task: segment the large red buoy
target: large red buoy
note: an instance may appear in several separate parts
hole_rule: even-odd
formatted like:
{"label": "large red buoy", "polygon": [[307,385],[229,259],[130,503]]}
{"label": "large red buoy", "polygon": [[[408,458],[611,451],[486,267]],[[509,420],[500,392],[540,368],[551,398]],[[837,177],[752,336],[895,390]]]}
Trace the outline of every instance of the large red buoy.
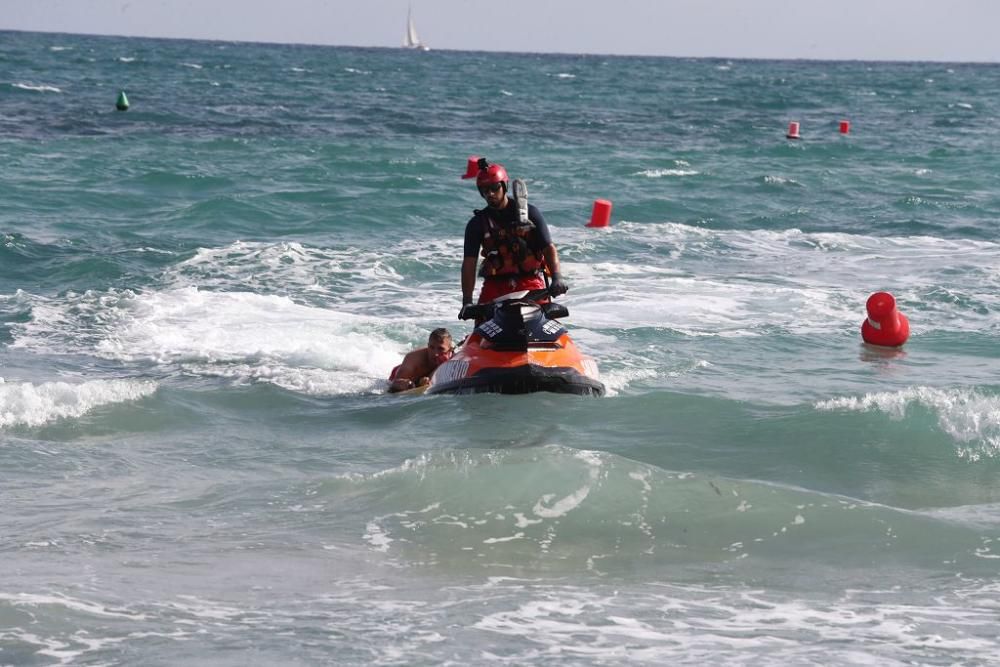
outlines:
{"label": "large red buoy", "polygon": [[876,292],[869,297],[866,304],[868,317],[863,323],[861,329],[863,341],[869,344],[888,347],[899,347],[905,343],[909,335],[909,322],[905,315],[899,312],[896,306],[895,298],[889,292]]}
{"label": "large red buoy", "polygon": [[610,223],[610,217],[612,209],[612,201],[604,199],[598,199],[594,201],[591,218],[586,226],[600,228],[607,227]]}

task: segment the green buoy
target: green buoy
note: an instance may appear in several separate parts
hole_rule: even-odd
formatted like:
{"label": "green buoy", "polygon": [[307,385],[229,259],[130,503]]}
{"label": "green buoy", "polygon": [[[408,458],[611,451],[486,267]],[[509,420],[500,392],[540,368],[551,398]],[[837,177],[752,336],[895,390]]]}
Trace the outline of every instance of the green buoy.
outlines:
{"label": "green buoy", "polygon": [[126,111],[129,107],[129,103],[124,90],[119,92],[116,102],[116,109],[120,111]]}

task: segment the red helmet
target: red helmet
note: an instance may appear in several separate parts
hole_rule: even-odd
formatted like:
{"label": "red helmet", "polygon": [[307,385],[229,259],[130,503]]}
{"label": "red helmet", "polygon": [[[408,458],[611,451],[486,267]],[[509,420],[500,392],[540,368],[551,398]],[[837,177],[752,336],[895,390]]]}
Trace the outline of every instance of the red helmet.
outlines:
{"label": "red helmet", "polygon": [[[508,187],[508,176],[504,167],[499,164],[482,164],[476,180],[477,188],[482,189],[483,187],[497,183],[503,183],[505,191]],[[485,163],[484,159],[481,163]]]}

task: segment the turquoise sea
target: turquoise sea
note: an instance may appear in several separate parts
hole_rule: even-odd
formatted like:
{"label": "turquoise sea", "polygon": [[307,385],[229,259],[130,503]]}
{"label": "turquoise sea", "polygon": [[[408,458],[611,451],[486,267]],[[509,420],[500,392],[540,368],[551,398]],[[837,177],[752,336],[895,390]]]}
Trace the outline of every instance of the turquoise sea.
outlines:
{"label": "turquoise sea", "polygon": [[[357,49],[1,32],[0,54],[0,665],[706,665],[987,665],[1000,658],[1000,65],[722,60]],[[546,215],[563,262],[571,336],[598,363],[609,394],[601,399],[554,395],[397,397],[384,394],[388,370],[442,324],[461,337],[459,272],[464,224],[482,200],[462,174],[470,154],[503,163]],[[912,326],[901,351],[867,347],[859,336],[869,294],[890,290]],[[596,198],[614,202],[610,228],[585,228]],[[129,95],[130,111],[113,109],[120,89]],[[792,121],[801,123],[802,140],[784,138]]]}

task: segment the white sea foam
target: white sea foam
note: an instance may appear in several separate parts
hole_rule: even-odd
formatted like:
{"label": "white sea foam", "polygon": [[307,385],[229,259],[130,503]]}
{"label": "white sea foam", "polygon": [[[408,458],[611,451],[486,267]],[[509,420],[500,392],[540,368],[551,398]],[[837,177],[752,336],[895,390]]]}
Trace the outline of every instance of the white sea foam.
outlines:
{"label": "white sea foam", "polygon": [[628,367],[602,372],[601,379],[607,391],[607,396],[611,397],[616,396],[626,387],[634,382],[655,378],[658,374],[657,369],[646,366],[641,367]]}
{"label": "white sea foam", "polygon": [[94,380],[76,384],[61,382],[47,382],[36,384],[25,382],[6,382],[0,377],[0,428],[16,426],[38,426],[59,419],[79,417],[100,406],[137,400],[152,394],[157,388],[156,383],[148,381],[124,380]]}
{"label": "white sea foam", "polygon": [[[194,652],[266,631],[276,642],[262,644],[261,652],[348,651],[351,663],[382,664],[413,663],[416,655],[424,661],[460,664],[745,664],[750,655],[763,665],[874,664],[991,664],[996,654],[995,626],[997,586],[991,582],[956,580],[935,594],[872,586],[804,595],[778,588],[664,582],[631,574],[623,580],[570,583],[570,579],[452,576],[436,588],[406,586],[391,579],[360,581],[363,577],[337,576],[336,571],[319,590],[272,595],[267,577],[244,593],[243,602],[209,594],[166,596],[146,604],[144,617],[108,618],[72,608],[69,624],[64,615],[0,629],[0,644],[34,652],[35,661],[106,664],[120,656]],[[31,614],[44,613],[46,604],[16,603]],[[378,639],[344,644],[344,636]]]}
{"label": "white sea foam", "polygon": [[587,464],[588,478],[586,483],[574,491],[555,501],[555,494],[544,494],[535,504],[532,511],[537,516],[547,519],[552,519],[560,517],[577,508],[589,495],[598,478],[604,462],[602,454],[592,451],[580,450],[575,453],[575,458]]}
{"label": "white sea foam", "polygon": [[940,508],[924,511],[929,515],[943,518],[950,521],[958,521],[993,528],[1000,528],[1000,503],[979,504]]}
{"label": "white sea foam", "polygon": [[[610,328],[664,326],[692,335],[747,336],[777,326],[798,333],[827,333],[832,329],[855,330],[863,319],[865,298],[878,288],[890,288],[905,313],[911,301],[922,310],[920,319],[912,318],[915,333],[934,329],[976,331],[992,326],[991,313],[1000,307],[1000,246],[997,242],[917,236],[889,238],[840,233],[809,233],[798,230],[717,230],[681,224],[622,222],[607,236],[576,228],[560,232],[560,256],[573,289],[572,311],[574,324]],[[638,251],[628,262],[573,261],[582,252],[600,256],[602,244],[616,245],[625,241],[639,248],[649,248],[649,256]],[[941,294],[941,284],[955,285],[952,275],[960,270],[966,279],[948,295]],[[599,291],[611,281],[615,286],[615,299],[603,299]]]}
{"label": "white sea foam", "polygon": [[177,595],[177,599],[166,603],[166,607],[175,612],[180,612],[185,616],[202,620],[219,621],[228,621],[245,616],[248,611],[244,608],[206,600],[194,595],[183,595]]}
{"label": "white sea foam", "polygon": [[406,348],[372,332],[372,319],[294,303],[289,298],[241,292],[210,292],[186,288],[164,292],[155,292],[137,296],[121,314],[116,326],[96,346],[97,353],[105,357],[125,361],[151,360],[160,364],[180,364],[189,371],[250,381],[269,381],[289,389],[318,394],[340,393],[372,387],[373,378],[386,377]]}
{"label": "white sea foam", "polygon": [[984,457],[1000,457],[1000,397],[983,394],[977,391],[963,388],[951,389],[942,389],[927,387],[911,387],[900,391],[871,393],[858,397],[842,397],[819,402],[815,406],[818,410],[835,411],[883,412],[896,420],[904,419],[909,409],[918,406],[936,415],[939,427],[955,441],[958,455],[971,461],[977,461]]}
{"label": "white sea foam", "polygon": [[[677,661],[695,664],[706,662],[743,663],[748,655],[768,655],[763,664],[860,664],[921,662],[934,655],[949,656],[944,662],[988,662],[996,647],[988,629],[994,610],[983,593],[974,593],[974,602],[965,597],[972,591],[940,596],[927,605],[915,605],[895,591],[870,591],[845,593],[842,599],[823,602],[790,599],[780,593],[707,587],[653,584],[644,591],[619,596],[617,591],[581,587],[500,583],[500,589],[513,588],[505,603],[508,608],[489,611],[476,620],[474,628],[519,640],[520,648],[503,656],[511,663],[536,662],[542,658],[620,663],[664,664]],[[496,583],[489,590],[496,597]]]}
{"label": "white sea foam", "polygon": [[[203,250],[166,272],[162,291],[136,294],[112,290],[54,299],[32,297],[32,320],[13,326],[14,346],[56,353],[95,351],[108,358],[178,364],[195,373],[266,382],[312,394],[382,390],[381,380],[410,347],[422,344],[429,329],[454,318],[453,302],[439,295],[455,289],[453,277],[416,285],[403,279],[416,256],[430,275],[453,270],[456,255],[453,238],[403,240],[374,249],[311,247],[296,243],[237,243]],[[886,239],[839,233],[805,233],[799,230],[717,230],[692,225],[623,222],[607,235],[576,227],[557,230],[564,272],[571,282],[569,325],[584,351],[596,358],[612,396],[633,381],[669,374],[646,357],[629,360],[613,336],[600,337],[593,329],[659,328],[694,337],[746,338],[769,334],[777,328],[799,335],[829,335],[831,331],[856,332],[871,285],[906,285],[894,292],[905,313],[911,300],[921,299],[922,316],[911,318],[915,335],[936,329],[982,331],[1000,300],[1000,245],[992,242],[911,237]],[[951,280],[942,274],[960,270],[968,277],[961,287],[926,304],[926,293]],[[605,246],[624,243],[639,249],[629,261],[601,261]],[[311,302],[299,303],[271,293],[295,292]],[[615,285],[613,300],[601,291],[609,282]],[[727,258],[706,264],[706,256]]]}
{"label": "white sea foam", "polygon": [[554,500],[554,494],[544,494],[533,507],[533,513],[537,516],[545,518],[556,518],[564,515],[577,507],[586,499],[590,492],[591,488],[587,485],[582,487],[558,500]]}
{"label": "white sea foam", "polygon": [[[606,340],[591,335],[593,326],[607,329],[662,328],[688,336],[736,338],[755,337],[779,327],[795,334],[828,335],[833,330],[856,332],[872,283],[909,285],[895,292],[904,312],[911,312],[907,301],[942,280],[934,272],[970,267],[962,290],[912,319],[915,336],[939,327],[981,330],[993,305],[1000,307],[1000,271],[989,268],[998,264],[1000,248],[996,243],[914,237],[886,239],[839,233],[805,233],[798,230],[722,230],[669,223],[622,223],[607,235],[576,227],[557,230],[564,269],[572,284],[570,325],[583,350],[597,359],[612,396],[633,381],[670,373],[644,356],[630,361],[612,335]],[[372,250],[316,248],[294,243],[238,243],[203,250],[165,275],[167,285],[231,294],[291,290],[336,307],[298,304],[301,309],[284,311],[289,325],[316,312],[323,321],[328,311],[357,316],[356,324],[331,329],[333,342],[342,333],[364,333],[375,347],[355,349],[373,363],[333,362],[321,351],[306,349],[306,356],[290,356],[288,349],[251,348],[246,339],[236,355],[217,360],[204,353],[174,358],[192,372],[271,382],[292,390],[318,394],[382,390],[378,383],[409,347],[421,344],[428,328],[454,316],[450,303],[437,296],[454,285],[449,281],[417,285],[403,281],[405,257],[419,256],[433,273],[455,265],[452,239],[412,239]],[[93,296],[90,305],[36,303],[32,322],[16,327],[16,345],[28,343],[33,329],[46,329],[48,337],[93,329],[72,324],[73,311],[91,309],[93,318],[110,323],[121,315],[128,321],[139,313],[103,305],[112,299]],[[602,245],[624,243],[653,250],[647,262],[641,252],[628,262],[575,261],[575,257],[602,256]],[[249,336],[255,318],[233,313],[242,330],[233,335]],[[100,349],[121,335],[127,323],[119,322],[100,340]],[[205,321],[223,330],[227,323],[210,308]],[[223,312],[237,309],[235,297],[219,297]],[[602,297],[601,288],[612,280],[616,287],[613,301]],[[188,337],[203,330],[184,324],[178,335]],[[917,260],[926,270],[920,274],[907,273]],[[727,261],[705,264],[705,256],[724,256]],[[971,299],[983,308],[959,307]],[[149,350],[148,341],[139,340],[139,350]],[[268,307],[251,307],[249,313],[268,311]],[[277,330],[264,319],[261,330]],[[385,317],[386,304],[394,311]]]}
{"label": "white sea foam", "polygon": [[[374,378],[388,377],[388,370],[384,372],[378,371],[353,370],[342,367],[333,369],[313,368],[302,368],[278,363],[274,364],[202,364],[194,362],[183,364],[188,372],[200,375],[228,378],[238,383],[253,382],[266,382],[290,391],[316,396],[380,392],[385,388],[380,380]],[[403,350],[397,354],[387,353],[385,363],[397,364],[402,357]]]}
{"label": "white sea foam", "polygon": [[524,532],[518,532],[516,534],[504,537],[498,537],[488,538],[482,541],[485,544],[494,544],[513,541],[517,540],[524,539]]}
{"label": "white sea foam", "polygon": [[[44,637],[36,633],[24,631],[20,628],[14,628],[9,631],[0,631],[0,646],[6,644],[16,646],[21,643],[36,647],[35,653],[40,656],[55,659],[59,665],[71,665],[78,664],[81,657],[91,653],[95,653],[126,641],[126,637],[98,637],[92,636],[85,630],[76,631],[71,636]],[[146,633],[150,635],[155,635],[160,633]],[[103,664],[97,661],[93,664]]]}
{"label": "white sea foam", "polygon": [[649,178],[657,178],[673,176],[690,176],[697,175],[701,172],[691,169],[681,169],[675,168],[673,169],[648,169],[638,172],[637,175],[645,176]]}
{"label": "white sea foam", "polygon": [[44,594],[22,593],[13,594],[0,592],[0,601],[5,601],[15,606],[35,607],[42,606],[54,606],[96,617],[129,619],[130,620],[144,620],[148,617],[145,614],[116,609],[111,609],[102,604],[79,599],[59,594]]}
{"label": "white sea foam", "polygon": [[765,183],[770,185],[791,186],[802,186],[802,184],[794,179],[787,177],[772,175],[766,175],[763,179]]}
{"label": "white sea foam", "polygon": [[57,87],[43,84],[17,83],[13,83],[11,87],[27,90],[41,92],[49,92],[62,93],[61,89]]}
{"label": "white sea foam", "polygon": [[[742,337],[759,335],[757,327],[771,327],[778,321],[790,330],[806,332],[819,330],[828,331],[832,324],[854,325],[859,315],[830,300],[832,290],[795,288],[776,289],[773,285],[751,281],[742,283],[701,278],[676,277],[650,281],[649,276],[666,271],[656,266],[632,266],[598,265],[593,267],[593,283],[600,283],[617,275],[616,297],[612,300],[594,297],[575,303],[572,311],[577,322],[586,322],[588,326],[634,328],[638,327],[667,328],[692,336]],[[628,275],[630,271],[638,272],[634,279]]]}
{"label": "white sea foam", "polygon": [[[138,293],[127,290],[67,294],[59,299],[25,296],[22,300],[31,307],[32,319],[15,327],[12,347],[54,354],[81,353],[127,362],[144,361],[181,368],[193,374],[229,378],[241,382],[269,382],[293,391],[322,395],[384,390],[384,379],[408,349],[423,343],[441,304],[418,285],[400,285],[399,290],[413,296],[399,300],[414,311],[409,313],[393,304],[394,316],[385,316],[385,307],[369,296],[364,304],[350,301],[357,314],[330,307],[295,302],[287,297],[247,290],[296,285],[295,289],[308,294],[313,285],[317,301],[336,298],[341,285],[315,286],[316,276],[334,273],[344,276],[343,284],[349,288],[359,284],[393,284],[400,279],[391,266],[369,257],[356,257],[357,253],[314,251],[295,244],[237,245],[202,251],[167,274],[164,281],[173,287]],[[426,312],[420,312],[419,303],[426,304]]]}
{"label": "white sea foam", "polygon": [[[179,287],[197,286],[203,289],[243,291],[249,286],[264,292],[274,289],[295,290],[304,294],[337,299],[346,308],[364,311],[383,306],[390,296],[393,308],[404,308],[409,315],[453,315],[451,304],[447,308],[435,294],[436,284],[407,284],[395,267],[401,263],[411,263],[414,256],[432,268],[454,268],[456,250],[452,239],[408,239],[393,245],[363,250],[353,247],[317,248],[295,243],[270,244],[237,242],[225,247],[201,249],[192,257],[171,270],[165,277],[170,284]],[[319,280],[320,276],[334,276],[324,281]]]}

